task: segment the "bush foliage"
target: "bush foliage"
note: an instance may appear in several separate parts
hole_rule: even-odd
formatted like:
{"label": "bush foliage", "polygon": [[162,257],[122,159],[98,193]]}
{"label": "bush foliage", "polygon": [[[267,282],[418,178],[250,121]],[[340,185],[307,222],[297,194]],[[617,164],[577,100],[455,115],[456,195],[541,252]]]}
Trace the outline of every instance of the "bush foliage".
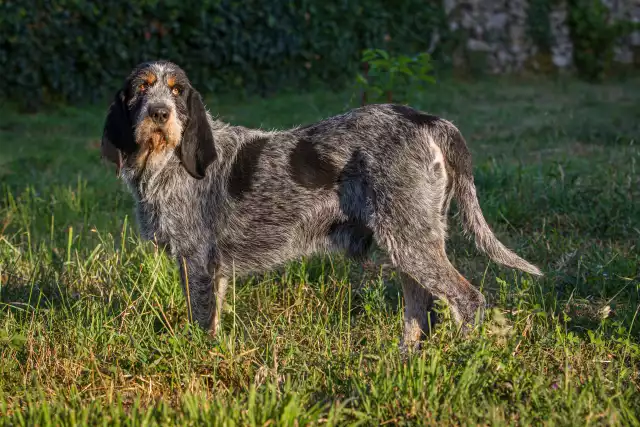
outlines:
{"label": "bush foliage", "polygon": [[[362,56],[362,62],[366,65],[364,74],[358,73],[356,77],[356,85],[361,87],[364,92],[362,100],[362,105],[370,100],[376,102],[389,102],[400,101],[396,95],[405,100],[408,93],[423,88],[425,84],[435,84],[435,79],[431,74],[433,68],[430,55],[424,52],[411,57],[405,55],[391,56],[387,51],[380,49],[365,49]],[[369,100],[369,92],[371,92],[371,97]]]}
{"label": "bush foliage", "polygon": [[[87,102],[112,94],[132,67],[145,60],[162,58],[174,61],[185,68],[196,86],[207,93],[241,89],[249,93],[265,94],[286,88],[305,89],[318,83],[336,89],[352,83],[360,67],[361,52],[367,49],[382,49],[398,57],[411,57],[427,51],[439,62],[447,58],[458,45],[465,44],[459,33],[449,29],[442,0],[293,0],[273,1],[251,0],[139,0],[135,2],[120,0],[26,0],[12,1],[0,0],[0,96],[18,99],[23,105],[36,107],[48,101]],[[607,22],[606,9],[598,0],[569,0],[570,25],[575,51],[575,63],[578,73],[590,79],[601,76],[608,67],[616,40],[633,29],[629,23],[613,24]],[[528,23],[531,38],[544,51],[548,51],[552,42],[548,13],[554,0],[530,0]],[[438,42],[432,43],[436,33]]]}
{"label": "bush foliage", "polygon": [[145,60],[162,58],[174,61],[186,69],[194,83],[204,91],[219,91],[231,88],[241,88],[251,92],[267,93],[285,87],[306,87],[319,81],[336,88],[352,80],[358,68],[362,49],[380,47],[393,51],[412,53],[427,50],[435,28],[447,28],[441,0],[299,0],[268,2],[260,0],[141,0],[135,3],[121,0],[105,0],[98,2],[83,0],[36,0],[0,1],[0,62],[4,67],[0,94],[36,104],[52,100],[71,101],[93,99],[111,93],[135,64]]}
{"label": "bush foliage", "polygon": [[579,75],[583,78],[590,81],[601,81],[610,68],[614,57],[614,49],[617,41],[622,37],[640,28],[637,23],[629,21],[611,21],[609,8],[600,0],[569,0],[569,18],[568,23],[573,43],[573,56],[574,64]]}

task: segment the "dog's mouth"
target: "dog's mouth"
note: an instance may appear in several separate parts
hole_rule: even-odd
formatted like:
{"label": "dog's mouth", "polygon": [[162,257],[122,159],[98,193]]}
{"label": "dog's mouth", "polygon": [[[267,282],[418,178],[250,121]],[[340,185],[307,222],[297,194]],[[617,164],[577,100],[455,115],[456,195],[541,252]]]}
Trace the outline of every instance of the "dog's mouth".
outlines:
{"label": "dog's mouth", "polygon": [[153,159],[164,154],[177,145],[178,140],[174,122],[170,121],[165,124],[158,124],[145,117],[138,126],[135,132],[136,141],[139,148],[136,162],[140,169],[144,168],[148,161],[153,161]]}
{"label": "dog's mouth", "polygon": [[142,171],[150,161],[163,152],[169,147],[169,137],[167,131],[159,127],[148,127],[145,132],[139,132],[136,141],[139,147],[138,153],[135,161],[138,169]]}
{"label": "dog's mouth", "polygon": [[148,139],[151,146],[152,147],[160,147],[165,145],[168,143],[168,139],[166,133],[161,129],[156,129],[151,132],[149,137]]}
{"label": "dog's mouth", "polygon": [[146,129],[140,129],[143,131],[138,133],[137,143],[141,148],[146,149],[150,149],[154,151],[162,148],[168,145],[169,139],[169,133],[164,129],[160,127],[155,126],[153,127],[149,127]]}

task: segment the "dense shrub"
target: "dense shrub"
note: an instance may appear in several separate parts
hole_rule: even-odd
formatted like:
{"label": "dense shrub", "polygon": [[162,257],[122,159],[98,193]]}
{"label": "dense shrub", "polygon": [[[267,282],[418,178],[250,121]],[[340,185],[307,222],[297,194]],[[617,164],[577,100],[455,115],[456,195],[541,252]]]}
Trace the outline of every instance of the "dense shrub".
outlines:
{"label": "dense shrub", "polygon": [[175,61],[185,68],[196,85],[206,91],[219,91],[231,88],[243,88],[250,92],[269,92],[285,87],[304,87],[319,81],[336,88],[353,79],[362,49],[380,46],[391,51],[412,53],[423,51],[429,46],[434,29],[447,30],[440,0],[297,0],[285,1],[243,0],[140,0],[136,3],[120,0],[89,1],[85,0],[32,0],[10,1],[0,0],[0,61],[3,77],[0,84],[0,95],[12,97],[36,106],[48,100],[85,101],[111,93],[135,64],[144,60],[162,58]]}
{"label": "dense shrub", "polygon": [[585,79],[592,81],[597,81],[602,79],[609,69],[613,61],[615,44],[623,36],[629,34],[639,27],[630,21],[611,21],[610,16],[610,9],[600,0],[569,0],[569,18],[568,22],[573,44],[573,58],[578,74]]}

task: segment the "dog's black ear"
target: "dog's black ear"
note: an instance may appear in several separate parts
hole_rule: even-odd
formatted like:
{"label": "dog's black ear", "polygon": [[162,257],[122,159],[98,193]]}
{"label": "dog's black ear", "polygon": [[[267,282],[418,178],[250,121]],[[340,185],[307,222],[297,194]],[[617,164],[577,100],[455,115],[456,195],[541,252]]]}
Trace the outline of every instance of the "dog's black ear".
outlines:
{"label": "dog's black ear", "polygon": [[135,149],[135,143],[132,124],[127,110],[124,90],[119,90],[109,108],[104,126],[101,144],[101,156],[115,164],[118,176],[122,165],[123,153],[132,153]]}
{"label": "dog's black ear", "polygon": [[215,160],[216,154],[213,134],[207,118],[205,107],[200,94],[196,90],[191,89],[188,95],[187,102],[187,112],[188,116],[186,126],[179,146],[177,152],[183,166],[190,175],[197,179],[201,179],[205,177],[207,167]]}

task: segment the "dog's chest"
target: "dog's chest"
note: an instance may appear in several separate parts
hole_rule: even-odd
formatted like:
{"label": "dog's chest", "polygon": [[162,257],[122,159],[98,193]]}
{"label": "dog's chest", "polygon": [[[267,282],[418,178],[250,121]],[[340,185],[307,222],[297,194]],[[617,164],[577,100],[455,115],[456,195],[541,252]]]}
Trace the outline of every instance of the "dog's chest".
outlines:
{"label": "dog's chest", "polygon": [[190,253],[196,250],[207,237],[205,232],[208,228],[203,222],[202,208],[196,203],[201,199],[186,186],[174,187],[165,185],[162,191],[152,191],[142,192],[137,207],[138,221],[143,238],[154,241],[161,245],[168,245],[174,255]]}

